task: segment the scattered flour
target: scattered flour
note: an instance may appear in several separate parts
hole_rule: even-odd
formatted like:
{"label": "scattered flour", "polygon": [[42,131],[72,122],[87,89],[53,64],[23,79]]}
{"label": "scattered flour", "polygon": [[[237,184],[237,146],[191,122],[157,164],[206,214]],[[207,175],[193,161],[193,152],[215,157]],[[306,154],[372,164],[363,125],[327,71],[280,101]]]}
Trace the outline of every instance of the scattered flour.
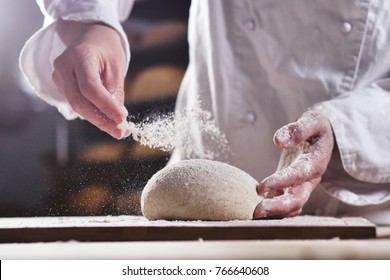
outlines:
{"label": "scattered flour", "polygon": [[[176,148],[180,150],[184,158],[195,158],[216,159],[229,152],[226,136],[220,131],[211,113],[202,109],[198,101],[195,107],[182,113],[163,115],[156,118],[150,118],[141,123],[137,123],[127,122],[120,125],[124,133],[124,137],[132,136],[133,139],[144,145],[154,148],[158,148],[164,151],[171,152]],[[193,145],[193,126],[196,125],[201,134],[207,137],[207,141],[212,143],[212,148],[200,149]]]}

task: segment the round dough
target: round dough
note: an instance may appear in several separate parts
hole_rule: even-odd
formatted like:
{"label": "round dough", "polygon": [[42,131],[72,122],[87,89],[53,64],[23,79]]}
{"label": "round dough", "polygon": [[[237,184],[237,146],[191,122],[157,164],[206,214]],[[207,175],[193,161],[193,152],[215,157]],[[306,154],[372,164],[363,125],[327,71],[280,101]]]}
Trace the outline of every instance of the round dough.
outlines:
{"label": "round dough", "polygon": [[252,219],[254,210],[256,206],[264,198],[257,194],[256,189],[257,181],[247,173],[233,166],[220,162],[202,159],[193,159],[189,160],[185,160],[175,164],[169,165],[153,175],[146,185],[141,196],[141,206],[143,215],[150,220],[164,219],[169,220],[247,220]]}

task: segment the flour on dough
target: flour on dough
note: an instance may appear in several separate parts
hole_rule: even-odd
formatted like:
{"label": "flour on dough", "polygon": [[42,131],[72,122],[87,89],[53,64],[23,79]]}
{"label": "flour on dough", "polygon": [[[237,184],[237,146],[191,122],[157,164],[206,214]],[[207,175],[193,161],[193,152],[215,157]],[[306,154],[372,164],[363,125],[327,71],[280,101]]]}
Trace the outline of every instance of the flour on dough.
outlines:
{"label": "flour on dough", "polygon": [[222,221],[231,220],[247,220],[252,219],[253,213],[256,206],[263,198],[257,194],[256,189],[258,182],[248,174],[240,169],[224,163],[210,160],[200,159],[183,160],[175,164],[169,165],[153,175],[146,185],[142,193],[141,200],[142,212],[147,219],[152,220],[162,219],[171,220],[218,220]]}

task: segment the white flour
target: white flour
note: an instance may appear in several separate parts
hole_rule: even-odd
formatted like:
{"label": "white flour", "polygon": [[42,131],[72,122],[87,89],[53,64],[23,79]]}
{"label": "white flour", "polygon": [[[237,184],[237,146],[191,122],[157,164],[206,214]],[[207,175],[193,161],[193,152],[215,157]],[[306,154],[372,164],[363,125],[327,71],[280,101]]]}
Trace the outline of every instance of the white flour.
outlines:
{"label": "white flour", "polygon": [[[154,148],[158,148],[164,151],[171,152],[175,149],[180,149],[183,158],[195,158],[216,159],[226,155],[229,151],[227,141],[225,136],[219,129],[210,112],[203,110],[199,103],[193,109],[189,110],[182,114],[174,114],[164,115],[152,120],[147,120],[141,123],[137,124],[131,122],[120,125],[125,132],[125,137],[131,136],[137,141],[144,145]],[[209,148],[199,147],[194,144],[193,137],[200,137],[193,135],[193,129],[195,125],[203,137],[208,143]]]}

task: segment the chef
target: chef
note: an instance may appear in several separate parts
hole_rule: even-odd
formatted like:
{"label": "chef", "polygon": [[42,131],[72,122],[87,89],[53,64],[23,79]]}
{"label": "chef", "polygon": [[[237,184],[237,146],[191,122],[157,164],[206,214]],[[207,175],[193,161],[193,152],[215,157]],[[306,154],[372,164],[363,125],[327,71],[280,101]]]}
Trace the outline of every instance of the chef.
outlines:
{"label": "chef", "polygon": [[[190,62],[179,93],[176,111],[182,112],[200,104],[204,110],[210,111],[220,130],[226,135],[230,150],[228,157],[223,159],[249,173],[260,182],[256,192],[267,197],[255,209],[254,218],[294,216],[303,213],[322,215],[356,215],[365,217],[375,223],[390,225],[390,2],[383,0],[215,0],[211,1],[193,0],[191,4],[188,35],[190,50]],[[20,56],[21,69],[38,95],[61,112],[69,120],[80,116],[119,140],[126,136],[121,124],[125,121],[128,113],[124,106],[124,80],[130,56],[129,44],[119,22],[127,18],[134,1],[128,0],[39,0],[38,4],[45,16],[44,26],[28,40]],[[197,125],[194,119],[192,145],[198,149],[190,157],[200,157],[215,146],[203,131],[196,131]],[[177,148],[173,155],[173,161],[189,157]]]}

